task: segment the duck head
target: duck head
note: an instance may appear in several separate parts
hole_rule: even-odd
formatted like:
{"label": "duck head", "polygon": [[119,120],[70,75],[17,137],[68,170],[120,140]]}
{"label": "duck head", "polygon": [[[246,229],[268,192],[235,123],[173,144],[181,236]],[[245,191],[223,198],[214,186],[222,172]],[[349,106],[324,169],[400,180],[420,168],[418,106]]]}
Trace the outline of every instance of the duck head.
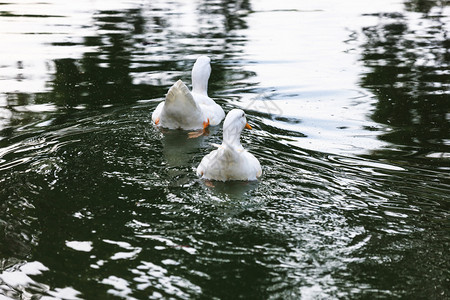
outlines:
{"label": "duck head", "polygon": [[196,61],[193,67],[192,72],[192,92],[195,93],[207,95],[208,81],[211,73],[210,58],[206,56],[200,56]]}
{"label": "duck head", "polygon": [[223,129],[223,142],[227,144],[236,145],[240,145],[240,137],[241,133],[244,128],[252,129],[250,125],[247,122],[245,114],[243,110],[239,109],[232,109],[227,115],[224,122]]}

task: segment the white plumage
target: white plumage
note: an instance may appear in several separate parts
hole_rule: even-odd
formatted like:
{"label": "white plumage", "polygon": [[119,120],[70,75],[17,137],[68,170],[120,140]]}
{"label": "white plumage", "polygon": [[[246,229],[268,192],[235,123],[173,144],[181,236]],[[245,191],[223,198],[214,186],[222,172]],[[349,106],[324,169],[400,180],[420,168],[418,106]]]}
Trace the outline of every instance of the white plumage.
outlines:
{"label": "white plumage", "polygon": [[263,173],[259,161],[253,155],[243,148],[240,142],[240,136],[243,129],[247,128],[251,129],[246,120],[245,113],[239,109],[233,109],[226,116],[223,127],[223,141],[221,145],[217,145],[218,149],[205,156],[197,168],[197,174],[205,179],[222,181],[239,180],[255,180]]}
{"label": "white plumage", "polygon": [[224,110],[207,95],[207,87],[209,78],[211,71],[210,58],[206,56],[200,56],[196,61],[192,70],[192,92],[190,92],[187,86],[179,79],[169,90],[166,96],[166,100],[158,105],[152,115],[152,120],[159,126],[170,129],[176,129],[193,130],[205,128],[209,125],[215,126],[221,122],[225,115]]}

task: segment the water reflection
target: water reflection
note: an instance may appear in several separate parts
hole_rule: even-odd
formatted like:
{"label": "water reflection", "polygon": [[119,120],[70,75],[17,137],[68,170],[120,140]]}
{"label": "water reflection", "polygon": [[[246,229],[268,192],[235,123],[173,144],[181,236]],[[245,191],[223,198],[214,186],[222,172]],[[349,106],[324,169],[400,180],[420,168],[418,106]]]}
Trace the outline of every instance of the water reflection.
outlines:
{"label": "water reflection", "polygon": [[[342,145],[346,139],[352,147],[361,129],[343,137],[346,123],[367,108],[352,105],[371,100],[354,85],[344,91],[339,80],[330,88],[321,82],[322,71],[312,77],[313,89],[299,86],[299,78],[306,79],[314,68],[298,71],[305,61],[326,72],[336,57],[336,48],[342,49],[339,33],[347,38],[348,31],[339,31],[337,44],[321,44],[317,49],[312,46],[300,60],[295,48],[284,59],[248,54],[252,51],[267,52],[264,47],[245,48],[252,41],[245,36],[253,29],[253,39],[265,39],[276,21],[303,20],[300,38],[309,43],[318,32],[308,29],[311,23],[335,38],[336,19],[343,18],[325,3],[324,9],[307,13],[298,9],[267,9],[262,13],[254,13],[249,1],[153,1],[140,5],[95,9],[77,30],[79,38],[45,44],[45,50],[65,49],[62,54],[45,58],[53,78],[45,78],[48,87],[31,91],[23,88],[1,95],[2,115],[6,116],[0,144],[0,292],[14,298],[49,296],[64,298],[132,297],[225,298],[311,298],[436,297],[447,296],[448,244],[448,187],[446,171],[431,167],[412,157],[410,163],[392,163],[396,156],[380,159],[375,155],[364,159],[354,156],[333,155],[325,142],[317,152],[293,145],[292,140],[300,137],[306,144],[312,137],[307,128],[309,111],[319,132],[328,126],[329,135],[319,135],[324,141]],[[434,8],[424,8],[428,15],[424,32],[410,26],[417,16],[406,11],[391,14],[377,13],[378,25],[367,27],[362,60],[369,71],[360,83],[380,99],[372,118],[397,132],[407,132],[405,140],[386,133],[383,138],[410,151],[433,151],[446,145],[443,115],[437,99],[446,93],[447,43],[437,30],[444,28]],[[212,55],[211,95],[228,95],[218,101],[227,110],[265,89],[271,93],[261,101],[278,101],[286,115],[253,101],[248,113],[255,130],[242,138],[263,165],[264,175],[259,182],[203,183],[193,172],[203,156],[212,150],[210,143],[221,143],[221,128],[214,128],[208,137],[188,141],[185,131],[159,132],[150,122],[150,113],[176,78],[190,78],[191,66],[198,54]],[[7,77],[6,82],[37,82],[27,75],[28,62],[13,63],[20,76]],[[286,39],[276,39],[272,53],[278,54],[279,47],[291,47],[292,37],[286,34]],[[433,59],[424,63],[426,49]],[[299,104],[307,113],[297,116]],[[277,66],[292,64],[294,71]],[[104,1],[105,6],[115,5],[117,1]],[[24,279],[13,283],[11,275]],[[361,119],[353,127],[368,123]],[[292,77],[279,76],[286,70]],[[376,148],[364,143],[364,150]],[[265,35],[257,36],[263,25]],[[264,79],[259,72],[272,74]],[[329,77],[345,74],[340,70]],[[307,109],[317,105],[316,113]],[[265,5],[280,5],[270,0]]]}
{"label": "water reflection", "polygon": [[[209,1],[196,3],[177,2],[172,5],[157,3],[119,10],[99,10],[94,12],[88,34],[79,39],[72,39],[68,41],[54,41],[49,46],[65,49],[82,49],[81,58],[66,57],[54,59],[51,63],[47,62],[47,72],[52,74],[52,79],[47,81],[45,89],[28,93],[12,91],[6,94],[5,104],[13,109],[5,110],[2,116],[9,116],[2,129],[11,131],[15,125],[27,123],[38,116],[23,111],[19,114],[15,107],[25,107],[30,104],[41,104],[50,103],[59,108],[97,108],[105,105],[133,103],[138,100],[162,97],[176,80],[181,78],[189,83],[191,67],[198,55],[210,54],[213,61],[213,71],[210,89],[212,94],[223,88],[223,84],[228,81],[234,72],[233,67],[220,62],[225,57],[231,58],[239,53],[245,39],[236,32],[247,27],[243,18],[250,9],[249,1]],[[19,71],[26,67],[20,60],[17,64]],[[23,81],[25,77],[19,74],[17,80]],[[40,16],[27,16],[34,19]]]}
{"label": "water reflection", "polygon": [[203,1],[198,4],[197,8],[200,13],[199,18],[201,23],[208,24],[206,23],[211,23],[211,16],[215,16],[219,17],[223,19],[222,24],[219,28],[224,30],[225,34],[230,34],[231,31],[235,30],[239,30],[248,28],[244,17],[249,13],[251,9],[250,2],[247,0],[224,0],[220,1]]}
{"label": "water reflection", "polygon": [[380,136],[380,138],[393,144],[402,146],[404,153],[421,156],[438,157],[450,151],[449,144],[450,121],[448,117],[448,102],[450,87],[450,46],[448,38],[448,15],[444,12],[448,10],[448,3],[437,1],[412,1],[407,3],[407,8],[423,13],[416,18],[402,13],[377,14],[379,21],[377,25],[364,28],[363,31],[368,41],[362,45],[363,50],[362,60],[369,71],[362,76],[362,86],[371,90],[377,96],[377,102],[372,117],[376,122],[389,125],[393,130]]}
{"label": "water reflection", "polygon": [[405,1],[404,4],[407,10],[410,11],[423,13],[427,14],[432,10],[438,8],[442,8],[446,5],[447,5],[446,1],[434,0],[414,0],[410,1]]}
{"label": "water reflection", "polygon": [[132,53],[135,49],[135,36],[142,33],[142,25],[144,21],[140,9],[133,9],[125,11],[104,11],[94,14],[94,24],[99,35],[85,38],[84,43],[86,48],[95,48],[96,51],[84,53],[81,60],[69,59],[61,59],[55,60],[55,69],[54,78],[50,84],[52,88],[50,93],[46,93],[38,101],[43,103],[52,102],[62,107],[74,107],[80,104],[86,104],[93,107],[117,102],[124,103],[136,101],[141,95],[136,95],[136,90],[132,82],[131,73]]}

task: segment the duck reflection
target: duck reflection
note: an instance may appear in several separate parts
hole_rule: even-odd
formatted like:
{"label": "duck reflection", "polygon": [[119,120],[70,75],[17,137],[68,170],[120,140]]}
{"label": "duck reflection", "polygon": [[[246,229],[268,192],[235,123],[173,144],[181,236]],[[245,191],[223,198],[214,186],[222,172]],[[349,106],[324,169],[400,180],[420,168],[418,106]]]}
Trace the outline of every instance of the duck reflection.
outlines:
{"label": "duck reflection", "polygon": [[[198,151],[201,147],[206,147],[209,142],[209,136],[202,136],[195,138],[189,138],[188,131],[179,130],[175,130],[161,129],[163,136],[161,141],[163,146],[163,153],[170,167],[180,167],[188,165],[192,158]],[[218,129],[213,127],[209,129],[209,135],[214,134]]]}
{"label": "duck reflection", "polygon": [[203,180],[205,186],[207,187],[218,196],[226,196],[236,200],[242,199],[243,200],[248,200],[248,193],[254,190],[258,187],[258,181],[233,181],[223,182],[219,181]]}

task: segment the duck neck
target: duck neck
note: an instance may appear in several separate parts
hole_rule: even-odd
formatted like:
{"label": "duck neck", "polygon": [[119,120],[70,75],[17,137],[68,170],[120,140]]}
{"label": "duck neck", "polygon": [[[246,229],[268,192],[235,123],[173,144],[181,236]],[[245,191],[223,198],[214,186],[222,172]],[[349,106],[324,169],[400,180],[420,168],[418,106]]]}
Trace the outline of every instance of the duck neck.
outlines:
{"label": "duck neck", "polygon": [[194,93],[207,95],[208,82],[210,75],[211,69],[209,65],[203,65],[195,64],[192,71],[192,92]]}
{"label": "duck neck", "polygon": [[240,130],[236,128],[227,128],[223,133],[223,143],[230,146],[237,148],[242,148],[242,146],[240,142],[240,137],[242,130]]}

